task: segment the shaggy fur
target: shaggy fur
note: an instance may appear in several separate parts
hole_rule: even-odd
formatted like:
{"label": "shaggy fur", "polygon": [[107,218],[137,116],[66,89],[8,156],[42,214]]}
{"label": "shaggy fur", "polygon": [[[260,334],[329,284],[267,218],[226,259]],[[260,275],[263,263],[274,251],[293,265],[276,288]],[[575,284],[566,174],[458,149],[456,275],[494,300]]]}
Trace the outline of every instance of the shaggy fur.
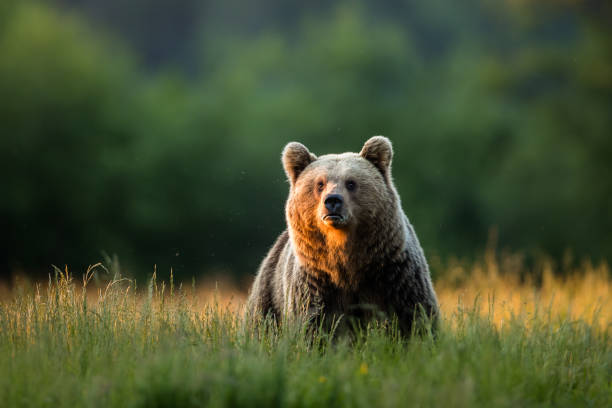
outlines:
{"label": "shaggy fur", "polygon": [[[375,136],[367,141],[359,154],[354,153],[332,154],[317,157],[301,144],[296,142],[288,143],[282,154],[282,162],[291,186],[286,206],[287,230],[282,233],[262,263],[249,295],[248,308],[252,313],[271,314],[277,319],[284,315],[307,313],[309,318],[348,316],[362,320],[381,312],[388,316],[397,316],[400,329],[407,334],[412,330],[414,317],[423,312],[435,321],[439,310],[425,257],[412,226],[404,214],[391,176],[392,146],[387,137]],[[328,218],[329,212],[324,203],[329,194],[339,194],[344,200],[340,216]]]}

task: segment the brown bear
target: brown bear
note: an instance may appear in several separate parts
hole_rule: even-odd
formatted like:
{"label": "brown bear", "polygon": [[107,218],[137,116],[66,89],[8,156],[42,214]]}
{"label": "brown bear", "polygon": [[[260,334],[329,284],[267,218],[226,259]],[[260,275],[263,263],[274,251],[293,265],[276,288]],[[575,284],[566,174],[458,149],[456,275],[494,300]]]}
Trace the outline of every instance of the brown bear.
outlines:
{"label": "brown bear", "polygon": [[434,327],[438,311],[438,305],[425,256],[412,226],[402,210],[400,199],[391,178],[392,144],[385,136],[374,136],[365,143],[360,153],[329,154],[317,157],[300,143],[292,142],[283,149],[282,162],[290,184],[290,191],[286,206],[287,229],[279,237],[261,264],[248,298],[247,308],[253,315],[271,315],[277,320],[282,317],[305,313],[309,319],[345,317],[359,322],[381,313],[390,318],[397,317],[399,329],[405,334],[410,334],[415,316],[427,316]]}

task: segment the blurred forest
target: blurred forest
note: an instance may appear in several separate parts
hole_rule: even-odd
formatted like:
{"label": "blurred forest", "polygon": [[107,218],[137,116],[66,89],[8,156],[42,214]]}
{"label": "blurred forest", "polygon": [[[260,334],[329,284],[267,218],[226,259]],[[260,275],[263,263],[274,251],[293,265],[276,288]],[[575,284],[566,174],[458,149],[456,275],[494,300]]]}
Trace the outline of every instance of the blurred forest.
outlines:
{"label": "blurred forest", "polygon": [[78,270],[115,254],[129,275],[143,277],[157,270],[186,279],[204,274],[251,275],[284,225],[283,209],[288,187],[280,162],[281,148],[291,140],[301,141],[317,154],[359,150],[367,138],[378,133],[390,137],[395,146],[394,177],[405,208],[429,257],[475,257],[486,245],[491,231],[496,231],[498,248],[533,254],[545,253],[561,259],[571,253],[574,259],[612,260],[612,3],[605,0],[464,0],[345,2],[280,0],[239,1],[3,0],[0,4],[0,228],[0,278],[20,274],[46,276],[54,265]]}

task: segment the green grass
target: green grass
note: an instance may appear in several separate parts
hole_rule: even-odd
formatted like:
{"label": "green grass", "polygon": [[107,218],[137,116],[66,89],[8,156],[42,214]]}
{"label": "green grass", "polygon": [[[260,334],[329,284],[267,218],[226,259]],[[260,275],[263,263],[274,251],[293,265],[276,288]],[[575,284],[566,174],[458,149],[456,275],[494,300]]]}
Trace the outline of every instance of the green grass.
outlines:
{"label": "green grass", "polygon": [[438,338],[420,337],[405,341],[394,339],[373,327],[350,344],[343,339],[329,343],[323,334],[307,335],[300,324],[287,324],[281,329],[254,329],[243,323],[240,314],[213,306],[204,309],[197,307],[191,290],[152,284],[139,293],[126,281],[115,282],[102,289],[95,303],[88,300],[85,290],[60,274],[47,287],[26,291],[0,303],[0,406],[70,407],[275,406],[435,406],[510,406],[612,406],[612,343],[609,330],[577,321],[561,320],[546,312],[514,316],[500,328],[476,312],[476,307],[458,307],[452,315],[444,316]]}

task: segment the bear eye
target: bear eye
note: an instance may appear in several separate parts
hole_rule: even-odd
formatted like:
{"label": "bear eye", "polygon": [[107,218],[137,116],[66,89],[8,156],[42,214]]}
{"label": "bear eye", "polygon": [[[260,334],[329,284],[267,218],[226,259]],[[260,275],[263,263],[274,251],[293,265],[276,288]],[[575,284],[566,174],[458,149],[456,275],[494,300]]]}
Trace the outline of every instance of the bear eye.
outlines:
{"label": "bear eye", "polygon": [[346,185],[347,190],[352,191],[356,188],[356,183],[354,181],[350,180],[348,181],[347,181],[345,185]]}
{"label": "bear eye", "polygon": [[324,187],[324,182],[322,181],[318,181],[317,184],[317,188],[319,192],[323,191]]}

